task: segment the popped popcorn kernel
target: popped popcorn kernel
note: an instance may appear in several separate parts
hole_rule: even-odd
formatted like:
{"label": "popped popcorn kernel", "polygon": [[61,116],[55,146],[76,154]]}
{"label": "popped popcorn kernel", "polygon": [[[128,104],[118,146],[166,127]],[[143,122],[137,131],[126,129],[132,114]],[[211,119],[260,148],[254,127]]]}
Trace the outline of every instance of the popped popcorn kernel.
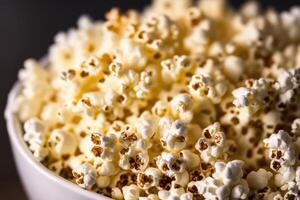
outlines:
{"label": "popped popcorn kernel", "polygon": [[199,151],[202,160],[206,162],[212,162],[213,159],[217,159],[222,156],[225,152],[223,152],[224,150],[225,142],[226,138],[225,137],[225,133],[222,131],[219,123],[214,123],[214,124],[208,127],[203,130],[202,135],[199,139],[196,144],[195,149]]}
{"label": "popped popcorn kernel", "polygon": [[85,163],[81,165],[72,172],[76,182],[80,187],[87,189],[91,189],[91,188],[96,182],[96,177],[97,175],[95,170],[92,165],[88,163]]}

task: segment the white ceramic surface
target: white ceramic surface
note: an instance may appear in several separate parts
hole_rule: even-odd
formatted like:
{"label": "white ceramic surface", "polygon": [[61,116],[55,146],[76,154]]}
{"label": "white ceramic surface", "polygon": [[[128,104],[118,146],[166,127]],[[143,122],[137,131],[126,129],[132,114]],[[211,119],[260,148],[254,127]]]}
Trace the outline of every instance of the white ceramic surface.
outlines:
{"label": "white ceramic surface", "polygon": [[18,82],[13,88],[10,93],[8,99],[8,103],[6,108],[5,115],[10,141],[18,171],[27,194],[29,199],[34,200],[109,200],[109,198],[103,196],[98,194],[87,191],[64,179],[56,175],[40,163],[36,161],[31,153],[27,147],[22,137],[23,133],[21,125],[19,121],[13,111],[13,108],[16,97],[20,91],[21,86]]}

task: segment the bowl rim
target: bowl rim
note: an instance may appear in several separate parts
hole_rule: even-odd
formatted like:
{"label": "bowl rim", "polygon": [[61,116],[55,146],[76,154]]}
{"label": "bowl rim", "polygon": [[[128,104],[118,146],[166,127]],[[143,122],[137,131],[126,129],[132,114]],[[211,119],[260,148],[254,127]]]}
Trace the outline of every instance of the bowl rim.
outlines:
{"label": "bowl rim", "polygon": [[33,155],[30,151],[22,136],[23,132],[21,124],[13,108],[15,104],[14,104],[16,99],[20,92],[22,87],[21,82],[17,81],[12,88],[8,96],[7,103],[5,110],[5,117],[8,134],[12,144],[14,144],[10,146],[16,148],[17,152],[21,154],[21,155],[34,169],[42,175],[59,185],[84,197],[88,199],[111,200],[111,198],[106,197],[106,196],[89,191],[85,190],[81,188],[75,184],[57,175],[39,162],[35,159]]}

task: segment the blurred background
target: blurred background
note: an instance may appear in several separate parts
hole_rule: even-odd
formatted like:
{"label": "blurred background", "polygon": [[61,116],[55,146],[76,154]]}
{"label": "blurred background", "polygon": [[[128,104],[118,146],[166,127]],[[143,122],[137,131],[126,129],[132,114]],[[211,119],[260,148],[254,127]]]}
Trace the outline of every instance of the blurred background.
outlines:
{"label": "blurred background", "polygon": [[[30,57],[39,58],[46,54],[49,46],[53,41],[54,35],[59,31],[74,27],[79,16],[83,14],[88,14],[95,19],[103,19],[104,14],[113,7],[120,7],[123,11],[132,8],[141,10],[152,1],[150,0],[73,0],[0,0],[0,71],[1,78],[0,85],[0,107],[3,113],[6,103],[7,94],[17,78],[17,72],[22,66],[25,59]],[[27,199],[21,186],[16,172],[7,134],[5,121],[1,113],[0,129],[1,127],[0,138],[0,176],[1,180],[0,195],[0,200],[25,200]],[[280,11],[285,10],[294,5],[300,5],[299,0],[261,0],[260,3],[265,7],[271,6]],[[238,7],[245,1],[241,0],[229,0],[234,7]]]}

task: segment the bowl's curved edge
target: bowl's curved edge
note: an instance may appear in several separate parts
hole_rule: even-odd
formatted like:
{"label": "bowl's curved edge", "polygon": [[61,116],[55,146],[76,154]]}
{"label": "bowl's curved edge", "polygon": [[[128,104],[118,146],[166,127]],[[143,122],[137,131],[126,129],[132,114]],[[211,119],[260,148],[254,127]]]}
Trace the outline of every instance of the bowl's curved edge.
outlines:
{"label": "bowl's curved edge", "polygon": [[87,199],[104,200],[111,200],[111,199],[102,195],[91,192],[83,189],[79,187],[67,180],[59,176],[58,176],[36,160],[34,158],[32,154],[29,150],[27,146],[22,137],[22,130],[21,125],[13,109],[14,103],[16,98],[20,92],[21,88],[21,83],[15,83],[8,96],[7,103],[4,113],[6,121],[7,130],[11,141],[22,155],[32,166],[36,170],[50,180],[59,184],[63,187],[87,198]]}

